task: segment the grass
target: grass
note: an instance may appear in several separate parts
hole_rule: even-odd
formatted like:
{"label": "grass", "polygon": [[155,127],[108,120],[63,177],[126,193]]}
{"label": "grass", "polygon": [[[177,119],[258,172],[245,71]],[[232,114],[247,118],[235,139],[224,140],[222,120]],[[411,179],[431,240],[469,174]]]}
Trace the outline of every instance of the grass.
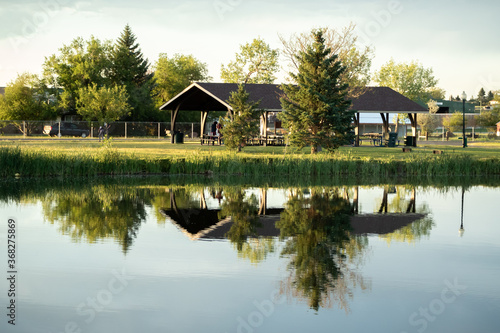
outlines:
{"label": "grass", "polygon": [[[107,174],[153,174],[157,173],[180,174],[261,175],[318,176],[335,175],[385,177],[396,175],[403,176],[459,176],[500,175],[500,143],[470,143],[470,147],[465,149],[455,145],[421,142],[419,148],[413,148],[411,153],[403,153],[401,148],[373,147],[342,147],[332,155],[325,152],[311,156],[307,147],[299,152],[289,147],[245,147],[241,153],[228,152],[225,147],[201,145],[197,141],[176,145],[164,140],[114,140],[103,145],[95,140],[85,139],[54,139],[48,140],[22,140],[0,141],[0,177],[10,177],[14,175],[43,177],[52,176],[93,176]],[[432,154],[435,149],[445,152],[441,155]]]}

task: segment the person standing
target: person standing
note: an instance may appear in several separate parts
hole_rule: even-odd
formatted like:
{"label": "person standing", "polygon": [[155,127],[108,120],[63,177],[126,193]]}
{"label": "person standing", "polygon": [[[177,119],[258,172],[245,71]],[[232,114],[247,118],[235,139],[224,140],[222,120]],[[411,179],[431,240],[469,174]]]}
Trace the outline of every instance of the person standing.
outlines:
{"label": "person standing", "polygon": [[211,127],[211,134],[212,136],[216,136],[217,132],[217,121],[214,121]]}
{"label": "person standing", "polygon": [[104,130],[103,126],[100,126],[98,132],[98,137],[100,143],[104,138]]}

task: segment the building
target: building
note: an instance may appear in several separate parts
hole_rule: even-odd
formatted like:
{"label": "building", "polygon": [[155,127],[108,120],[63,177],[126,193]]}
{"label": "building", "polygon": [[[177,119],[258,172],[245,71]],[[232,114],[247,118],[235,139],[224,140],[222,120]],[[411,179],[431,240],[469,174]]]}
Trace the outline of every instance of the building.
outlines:
{"label": "building", "polygon": [[[463,113],[463,102],[461,101],[440,100],[436,100],[437,105],[439,106],[439,110],[436,112],[439,114],[451,114],[457,112]],[[469,102],[465,102],[465,113],[475,113],[475,104]]]}

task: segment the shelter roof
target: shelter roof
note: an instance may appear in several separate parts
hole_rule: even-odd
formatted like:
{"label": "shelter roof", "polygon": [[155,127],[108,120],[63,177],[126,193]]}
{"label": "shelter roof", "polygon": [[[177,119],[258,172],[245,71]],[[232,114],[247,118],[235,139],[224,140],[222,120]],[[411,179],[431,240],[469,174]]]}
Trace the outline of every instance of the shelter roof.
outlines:
{"label": "shelter roof", "polygon": [[[227,102],[231,93],[237,90],[238,84],[234,83],[213,83],[195,82],[189,86],[176,96],[160,107],[161,110],[174,110],[176,109],[188,111],[226,111],[231,108]],[[364,113],[428,113],[427,109],[416,103],[390,88],[386,87],[367,87],[356,97],[352,99],[352,104],[351,109]],[[260,107],[269,111],[282,111],[280,97],[283,93],[279,85],[273,84],[246,84],[245,88],[249,94],[252,101],[260,101]]]}

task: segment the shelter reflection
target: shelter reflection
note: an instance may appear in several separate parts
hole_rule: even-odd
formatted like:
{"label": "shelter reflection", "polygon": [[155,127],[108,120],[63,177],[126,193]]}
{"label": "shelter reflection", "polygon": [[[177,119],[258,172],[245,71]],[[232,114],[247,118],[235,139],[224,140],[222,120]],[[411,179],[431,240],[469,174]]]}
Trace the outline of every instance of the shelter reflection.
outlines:
{"label": "shelter reflection", "polygon": [[209,208],[207,197],[215,198],[211,188],[190,193],[190,198],[197,197],[199,202],[185,208],[178,208],[176,191],[171,191],[171,206],[160,211],[192,240],[204,240],[227,239],[234,245],[239,257],[247,259],[254,263],[264,260],[268,254],[276,250],[278,238],[285,242],[281,255],[289,259],[289,276],[281,285],[281,292],[292,298],[305,300],[313,310],[336,305],[349,312],[349,300],[355,288],[368,289],[369,285],[352,267],[362,262],[369,245],[367,235],[376,234],[388,241],[412,241],[429,234],[433,224],[426,211],[416,212],[416,188],[396,187],[384,187],[376,213],[359,214],[360,187],[289,189],[281,207],[268,207],[270,189],[246,189],[238,187],[220,189],[220,193],[225,193],[219,206],[214,200]]}

